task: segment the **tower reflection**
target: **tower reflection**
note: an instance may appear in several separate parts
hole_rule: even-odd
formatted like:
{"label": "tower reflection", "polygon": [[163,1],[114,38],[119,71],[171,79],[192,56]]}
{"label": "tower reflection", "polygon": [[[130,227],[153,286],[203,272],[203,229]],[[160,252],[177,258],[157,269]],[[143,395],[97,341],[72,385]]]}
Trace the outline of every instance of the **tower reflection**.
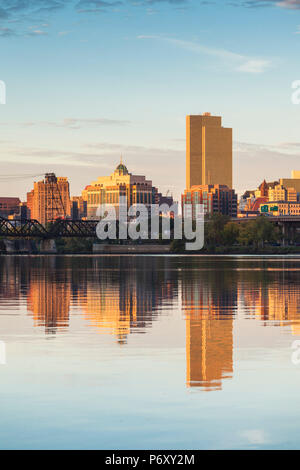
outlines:
{"label": "tower reflection", "polygon": [[199,387],[205,390],[220,390],[224,379],[231,378],[233,373],[233,319],[237,306],[237,294],[236,285],[220,276],[218,272],[212,273],[198,272],[196,277],[189,279],[184,277],[182,287],[182,302],[186,320],[186,383],[188,387]]}

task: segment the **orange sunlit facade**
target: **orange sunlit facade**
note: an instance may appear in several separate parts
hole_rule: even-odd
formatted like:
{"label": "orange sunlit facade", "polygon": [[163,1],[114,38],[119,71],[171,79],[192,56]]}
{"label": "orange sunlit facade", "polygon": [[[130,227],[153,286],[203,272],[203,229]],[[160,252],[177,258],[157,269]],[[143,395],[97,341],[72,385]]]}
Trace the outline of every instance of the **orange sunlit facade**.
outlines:
{"label": "orange sunlit facade", "polygon": [[152,203],[155,188],[152,187],[152,181],[146,179],[145,176],[137,175],[133,175],[129,173],[126,166],[121,161],[115,171],[109,176],[100,177],[85,188],[82,193],[82,197],[87,203],[87,216],[90,220],[96,217],[98,207],[103,204],[109,204],[115,206],[116,214],[118,214],[120,199],[122,197],[127,197],[127,208],[134,204],[143,204],[149,208]]}
{"label": "orange sunlit facade", "polygon": [[219,184],[228,186],[228,188],[232,188],[232,129],[222,127],[222,119],[218,116],[213,116],[209,113],[205,113],[201,115],[188,115],[186,118],[186,189],[189,190],[192,186],[203,185],[215,185]]}
{"label": "orange sunlit facade", "polygon": [[66,177],[56,177],[54,173],[45,174],[45,178],[43,181],[35,182],[33,190],[27,194],[27,206],[30,210],[31,218],[37,220],[42,224],[56,220],[58,218],[65,218],[71,216],[71,208],[69,183]]}

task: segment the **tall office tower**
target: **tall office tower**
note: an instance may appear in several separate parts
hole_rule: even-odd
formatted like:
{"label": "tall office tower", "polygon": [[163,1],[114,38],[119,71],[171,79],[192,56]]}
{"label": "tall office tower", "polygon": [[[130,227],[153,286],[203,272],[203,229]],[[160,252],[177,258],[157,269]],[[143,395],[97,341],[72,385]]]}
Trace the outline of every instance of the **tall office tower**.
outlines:
{"label": "tall office tower", "polygon": [[293,170],[291,176],[291,178],[281,178],[280,180],[280,184],[284,186],[286,188],[294,188],[300,197],[300,171]]}
{"label": "tall office tower", "polygon": [[216,184],[226,185],[232,189],[232,129],[222,127],[221,117],[213,116],[209,113],[205,113],[202,115],[190,115],[186,117],[186,188],[187,190],[196,185],[218,185]]}

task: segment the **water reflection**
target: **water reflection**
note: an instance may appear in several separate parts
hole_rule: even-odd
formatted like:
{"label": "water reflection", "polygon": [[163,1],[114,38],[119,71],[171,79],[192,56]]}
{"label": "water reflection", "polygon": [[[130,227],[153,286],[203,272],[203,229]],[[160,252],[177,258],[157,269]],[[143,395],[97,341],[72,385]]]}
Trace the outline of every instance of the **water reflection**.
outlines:
{"label": "water reflection", "polygon": [[69,317],[71,298],[71,286],[68,280],[68,276],[60,274],[58,279],[56,271],[38,270],[34,270],[30,277],[29,287],[27,297],[28,312],[32,314],[35,326],[44,326],[46,334],[55,334],[58,328],[67,328],[69,325]]}
{"label": "water reflection", "polygon": [[[71,317],[79,314],[94,332],[113,335],[118,344],[127,345],[129,334],[145,334],[160,317],[177,310],[185,321],[186,335],[186,387],[202,390],[221,390],[225,380],[232,378],[234,371],[234,323],[240,314],[246,319],[257,318],[263,326],[290,326],[292,334],[300,335],[300,315],[299,260],[261,260],[237,258],[210,258],[188,257],[50,257],[0,257],[0,310],[8,311],[10,307],[23,304],[27,305],[27,314],[31,316],[35,327],[43,328],[47,336],[69,331]],[[166,338],[170,332],[165,331]]]}
{"label": "water reflection", "polygon": [[126,343],[128,335],[132,332],[145,333],[157,316],[160,308],[169,303],[173,302],[177,294],[178,281],[176,274],[168,270],[168,263],[161,264],[153,258],[140,258],[138,264],[134,259],[127,257],[115,257],[111,258],[96,258],[91,260],[90,275],[86,277],[78,290],[78,297],[86,317],[92,326],[98,329],[99,333],[103,334],[107,333],[115,335],[119,344]]}
{"label": "water reflection", "polygon": [[272,283],[264,281],[259,283],[255,289],[242,290],[241,296],[246,307],[255,317],[261,321],[264,326],[285,326],[290,325],[293,334],[300,334],[299,312],[300,304],[300,288],[299,290],[300,271],[295,271],[288,273],[282,272],[272,276],[268,277],[272,279]]}
{"label": "water reflection", "polygon": [[201,387],[206,390],[221,389],[222,380],[231,377],[233,372],[233,320],[237,307],[237,293],[236,284],[232,282],[232,277],[225,277],[221,271],[192,271],[190,274],[187,270],[182,280],[182,303],[186,320],[186,382],[188,387]]}

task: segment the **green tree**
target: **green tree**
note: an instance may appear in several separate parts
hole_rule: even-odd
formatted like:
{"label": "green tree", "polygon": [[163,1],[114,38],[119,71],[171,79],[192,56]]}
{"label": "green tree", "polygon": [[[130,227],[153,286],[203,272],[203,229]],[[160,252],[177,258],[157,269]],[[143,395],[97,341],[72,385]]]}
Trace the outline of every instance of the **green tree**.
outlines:
{"label": "green tree", "polygon": [[251,245],[253,241],[252,238],[252,230],[250,226],[253,222],[252,220],[251,222],[243,223],[239,226],[239,232],[237,240],[239,244],[243,246],[247,246]]}
{"label": "green tree", "polygon": [[223,236],[222,236],[224,244],[227,246],[232,246],[237,242],[239,235],[239,227],[237,223],[233,222],[227,222],[227,223],[224,227],[223,232]]}
{"label": "green tree", "polygon": [[261,246],[263,247],[265,242],[275,242],[277,237],[276,236],[276,232],[274,224],[270,221],[264,216],[260,216],[255,220],[254,225],[254,232],[253,237],[256,244]]}
{"label": "green tree", "polygon": [[185,240],[180,240],[176,239],[171,242],[170,251],[173,253],[181,253],[185,252]]}
{"label": "green tree", "polygon": [[270,243],[276,241],[278,236],[276,229],[274,225],[267,217],[262,215],[262,216],[248,222],[245,222],[240,228],[240,232],[238,238],[238,242],[244,245],[253,245],[256,247],[263,247],[265,243]]}
{"label": "green tree", "polygon": [[223,231],[225,226],[229,221],[229,217],[218,213],[216,213],[209,217],[209,218],[205,224],[205,235],[206,243],[211,246],[221,245],[223,241],[224,235]]}

